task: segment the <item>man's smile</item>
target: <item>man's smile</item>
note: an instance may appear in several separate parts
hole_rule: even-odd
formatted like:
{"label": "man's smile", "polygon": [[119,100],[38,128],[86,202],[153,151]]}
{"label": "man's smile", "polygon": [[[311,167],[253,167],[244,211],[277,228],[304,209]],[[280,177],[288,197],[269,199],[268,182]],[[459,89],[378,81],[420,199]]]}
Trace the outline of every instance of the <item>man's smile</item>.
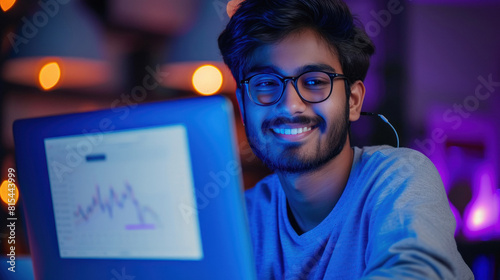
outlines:
{"label": "man's smile", "polygon": [[311,130],[313,128],[311,127],[301,127],[299,128],[272,128],[273,132],[277,133],[275,134],[288,135],[293,135],[302,134]]}
{"label": "man's smile", "polygon": [[280,140],[284,140],[288,142],[297,142],[303,140],[314,132],[318,126],[318,125],[293,124],[284,124],[277,126],[272,126],[270,129],[275,137]]}
{"label": "man's smile", "polygon": [[269,122],[265,122],[263,126],[265,131],[269,131],[276,137],[281,140],[292,141],[294,142],[303,140],[306,137],[313,133],[320,125],[324,121],[319,117],[308,117],[303,116],[299,117],[296,117],[292,119],[282,118],[278,118],[274,120]]}

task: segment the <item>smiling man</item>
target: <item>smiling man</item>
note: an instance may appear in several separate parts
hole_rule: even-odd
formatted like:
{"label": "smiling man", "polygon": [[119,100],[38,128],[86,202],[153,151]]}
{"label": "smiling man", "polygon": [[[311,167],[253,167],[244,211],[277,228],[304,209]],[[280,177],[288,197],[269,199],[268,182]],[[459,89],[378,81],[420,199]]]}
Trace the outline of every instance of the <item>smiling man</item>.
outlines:
{"label": "smiling man", "polygon": [[408,149],[383,146],[357,148],[350,145],[349,124],[359,118],[365,93],[364,80],[374,48],[370,40],[361,28],[355,26],[353,18],[347,6],[342,1],[328,0],[249,0],[242,2],[219,38],[219,46],[225,61],[238,83],[237,96],[248,139],[253,151],[276,173],[265,178],[245,193],[259,279],[469,279],[473,276],[457,251],[454,235],[455,223],[439,175],[430,161],[418,152]]}

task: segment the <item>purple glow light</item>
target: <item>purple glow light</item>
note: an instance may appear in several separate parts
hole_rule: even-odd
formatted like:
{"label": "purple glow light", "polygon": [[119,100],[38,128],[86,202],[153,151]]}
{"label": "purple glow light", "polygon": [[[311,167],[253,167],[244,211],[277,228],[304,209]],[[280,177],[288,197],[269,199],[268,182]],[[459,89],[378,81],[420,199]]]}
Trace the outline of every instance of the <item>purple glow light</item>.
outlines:
{"label": "purple glow light", "polygon": [[473,198],[466,208],[464,213],[465,221],[463,231],[465,236],[471,239],[490,239],[497,233],[496,230],[499,219],[499,212],[500,200],[499,202],[495,186],[494,169],[490,166],[486,165],[477,170],[473,185]]}
{"label": "purple glow light", "polygon": [[[465,208],[458,209],[450,201],[450,207],[457,222],[457,228],[456,235],[462,233],[468,240],[483,240],[500,239],[500,190],[497,191],[500,166],[499,161],[498,140],[500,136],[497,132],[498,124],[478,113],[462,120],[458,126],[453,126],[452,122],[447,122],[444,113],[451,108],[444,106],[436,105],[427,116],[427,138],[415,139],[413,147],[427,155],[435,165],[441,176],[447,193],[456,186],[466,187],[470,186],[472,197]],[[441,131],[445,140],[433,137],[434,131]],[[462,204],[456,206],[464,207],[463,199],[458,198],[457,202]],[[455,191],[454,195],[456,200],[459,194]]]}

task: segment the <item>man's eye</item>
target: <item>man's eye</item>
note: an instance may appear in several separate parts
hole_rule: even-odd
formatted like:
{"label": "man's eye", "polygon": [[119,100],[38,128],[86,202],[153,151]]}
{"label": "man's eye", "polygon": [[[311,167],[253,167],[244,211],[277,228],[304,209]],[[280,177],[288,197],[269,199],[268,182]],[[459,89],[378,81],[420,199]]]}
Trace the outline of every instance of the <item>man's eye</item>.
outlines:
{"label": "man's eye", "polygon": [[316,85],[321,83],[321,81],[317,80],[309,80],[304,83],[307,85]]}
{"label": "man's eye", "polygon": [[276,84],[275,82],[271,81],[264,81],[266,82],[261,82],[256,86],[264,87],[275,86]]}
{"label": "man's eye", "polygon": [[329,84],[329,81],[327,81],[323,79],[309,79],[304,81],[304,86],[309,87],[323,86]]}
{"label": "man's eye", "polygon": [[260,81],[256,81],[253,86],[256,88],[270,88],[277,87],[280,85],[274,80],[258,80]]}

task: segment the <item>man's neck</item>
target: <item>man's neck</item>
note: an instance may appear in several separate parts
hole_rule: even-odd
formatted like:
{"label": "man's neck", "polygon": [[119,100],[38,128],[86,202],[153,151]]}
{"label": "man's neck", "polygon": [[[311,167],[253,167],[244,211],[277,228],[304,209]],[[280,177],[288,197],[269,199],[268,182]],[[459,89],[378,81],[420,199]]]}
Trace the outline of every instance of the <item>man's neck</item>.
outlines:
{"label": "man's neck", "polygon": [[310,230],[315,227],[325,219],[334,207],[342,194],[348,180],[353,160],[354,153],[348,140],[347,140],[343,149],[335,158],[320,168],[312,172],[303,174],[287,174],[277,173],[287,198],[289,215],[290,221],[297,233],[301,234]]}

